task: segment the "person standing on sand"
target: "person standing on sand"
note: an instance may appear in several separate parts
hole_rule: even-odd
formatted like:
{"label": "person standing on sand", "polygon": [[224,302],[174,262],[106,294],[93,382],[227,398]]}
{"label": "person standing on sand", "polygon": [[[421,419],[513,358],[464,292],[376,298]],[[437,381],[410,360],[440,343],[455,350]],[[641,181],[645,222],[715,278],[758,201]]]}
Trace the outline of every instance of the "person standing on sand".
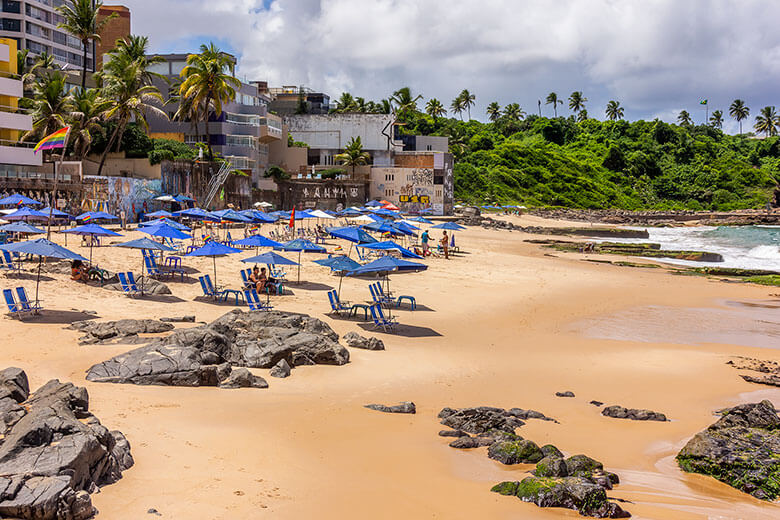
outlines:
{"label": "person standing on sand", "polygon": [[121,229],[124,230],[126,229],[126,217],[127,217],[125,209],[123,208],[120,213],[121,225]]}
{"label": "person standing on sand", "polygon": [[449,242],[449,238],[446,230],[443,230],[443,235],[440,241],[444,254],[445,259],[448,259]]}
{"label": "person standing on sand", "polygon": [[429,234],[427,230],[426,230],[422,232],[421,239],[423,252],[423,256],[425,257],[430,255],[429,248],[429,238],[430,240]]}

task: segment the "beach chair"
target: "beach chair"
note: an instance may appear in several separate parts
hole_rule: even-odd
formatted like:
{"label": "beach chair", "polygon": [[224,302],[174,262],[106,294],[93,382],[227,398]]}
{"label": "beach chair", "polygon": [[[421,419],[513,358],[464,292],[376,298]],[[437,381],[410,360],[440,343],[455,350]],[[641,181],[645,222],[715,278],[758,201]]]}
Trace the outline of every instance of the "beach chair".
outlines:
{"label": "beach chair", "polygon": [[10,252],[6,251],[2,251],[2,261],[0,264],[0,268],[4,269],[11,272],[21,272],[21,267],[15,265],[13,261],[13,257]]}
{"label": "beach chair", "polygon": [[145,264],[151,276],[169,276],[172,278],[175,274],[179,274],[182,281],[183,281],[185,273],[183,269],[175,267],[166,267],[160,268],[155,257],[150,250],[147,256],[147,250],[143,250]]}
{"label": "beach chair", "polygon": [[134,282],[131,286],[127,275],[132,273],[118,272],[117,277],[123,292],[130,296],[134,296],[141,293],[136,286]]}
{"label": "beach chair", "polygon": [[385,302],[394,303],[396,307],[400,308],[401,304],[404,300],[408,301],[410,305],[410,310],[416,310],[416,301],[415,297],[408,295],[399,295],[395,300],[391,293],[386,295],[383,290],[381,282],[375,282],[374,286],[382,301]]}
{"label": "beach chair", "polygon": [[373,284],[369,284],[369,290],[372,297],[372,302],[379,305],[383,305],[389,307],[394,303],[391,298],[383,297],[376,285],[372,283]]}
{"label": "beach chair", "polygon": [[23,309],[21,305],[17,303],[14,297],[13,293],[11,289],[4,289],[3,293],[6,304],[9,310],[9,315],[18,317],[21,321],[22,316],[32,311],[27,311]]}
{"label": "beach chair", "polygon": [[26,312],[38,313],[42,308],[39,301],[31,303],[28,298],[24,287],[17,287],[16,290],[18,298],[18,302],[22,309]]}
{"label": "beach chair", "polygon": [[218,289],[214,286],[209,274],[199,277],[200,284],[204,293],[204,296],[211,297],[218,299],[226,297],[226,292]]}
{"label": "beach chair", "polygon": [[460,252],[459,248],[455,243],[455,237],[454,233],[451,237],[449,248],[450,253],[451,252]]}
{"label": "beach chair", "polygon": [[370,310],[372,318],[374,325],[373,329],[381,328],[385,331],[392,330],[397,323],[396,318],[386,318],[383,312],[381,305],[375,303],[370,306]]}
{"label": "beach chair", "polygon": [[350,302],[346,301],[340,301],[337,291],[335,289],[328,291],[328,297],[330,305],[332,310],[330,314],[334,314],[339,315],[345,311],[351,312],[355,308]]}
{"label": "beach chair", "polygon": [[233,240],[230,232],[229,230],[226,234],[226,239],[222,243],[227,246],[231,246],[232,248]]}
{"label": "beach chair", "polygon": [[269,311],[273,309],[273,306],[269,304],[261,302],[258,294],[254,288],[250,289],[246,289],[243,291],[245,296],[246,302],[251,312],[252,311]]}
{"label": "beach chair", "polygon": [[282,282],[286,281],[286,272],[281,269],[277,269],[274,264],[266,264],[269,272],[269,276]]}
{"label": "beach chair", "polygon": [[254,287],[255,286],[253,282],[249,281],[249,277],[251,273],[251,269],[244,269],[240,271],[240,272],[244,289],[250,289]]}

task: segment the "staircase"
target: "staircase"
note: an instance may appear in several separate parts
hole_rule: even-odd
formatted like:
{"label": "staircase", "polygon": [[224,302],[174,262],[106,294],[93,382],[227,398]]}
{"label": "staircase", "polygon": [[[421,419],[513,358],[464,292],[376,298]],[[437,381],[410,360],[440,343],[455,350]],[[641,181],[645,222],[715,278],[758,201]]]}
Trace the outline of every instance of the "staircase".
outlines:
{"label": "staircase", "polygon": [[203,203],[202,208],[209,208],[216,195],[222,187],[230,173],[233,169],[231,161],[225,161],[220,168],[216,175],[213,176],[209,182],[209,191]]}

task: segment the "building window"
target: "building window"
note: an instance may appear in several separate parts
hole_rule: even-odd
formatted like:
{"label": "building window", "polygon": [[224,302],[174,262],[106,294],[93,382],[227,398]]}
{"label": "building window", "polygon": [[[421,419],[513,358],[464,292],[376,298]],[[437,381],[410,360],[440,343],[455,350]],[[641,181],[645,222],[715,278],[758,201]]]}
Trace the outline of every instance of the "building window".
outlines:
{"label": "building window", "polygon": [[43,21],[47,23],[51,23],[51,16],[49,12],[37,8],[30,5],[31,4],[25,4],[26,11],[26,15],[37,20]]}
{"label": "building window", "polygon": [[20,20],[10,19],[0,19],[0,30],[15,32],[21,32],[21,25]]}
{"label": "building window", "polygon": [[53,41],[56,43],[63,45],[67,45],[67,35],[57,30],[53,31]]}
{"label": "building window", "polygon": [[11,0],[2,0],[2,12],[10,13],[15,14],[21,14],[21,4],[19,1]]}
{"label": "building window", "polygon": [[432,150],[432,146],[431,145],[427,145],[426,149],[427,151],[431,151]]}
{"label": "building window", "polygon": [[30,40],[27,40],[26,44],[28,49],[32,52],[39,54],[45,52],[49,53],[49,48],[46,46]]}

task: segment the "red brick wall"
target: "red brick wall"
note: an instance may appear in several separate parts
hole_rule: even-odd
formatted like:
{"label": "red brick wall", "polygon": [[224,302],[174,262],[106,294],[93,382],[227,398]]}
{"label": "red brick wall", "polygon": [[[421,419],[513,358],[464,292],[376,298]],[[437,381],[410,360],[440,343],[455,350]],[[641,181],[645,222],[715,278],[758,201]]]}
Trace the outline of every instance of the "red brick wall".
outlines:
{"label": "red brick wall", "polygon": [[115,47],[115,42],[119,39],[125,38],[131,34],[131,16],[130,11],[127,7],[119,5],[115,6],[109,6],[103,5],[99,11],[99,19],[103,20],[112,13],[116,13],[116,17],[107,23],[101,34],[101,41],[96,43],[96,59],[95,61],[96,69],[101,69],[103,62],[103,55]]}

